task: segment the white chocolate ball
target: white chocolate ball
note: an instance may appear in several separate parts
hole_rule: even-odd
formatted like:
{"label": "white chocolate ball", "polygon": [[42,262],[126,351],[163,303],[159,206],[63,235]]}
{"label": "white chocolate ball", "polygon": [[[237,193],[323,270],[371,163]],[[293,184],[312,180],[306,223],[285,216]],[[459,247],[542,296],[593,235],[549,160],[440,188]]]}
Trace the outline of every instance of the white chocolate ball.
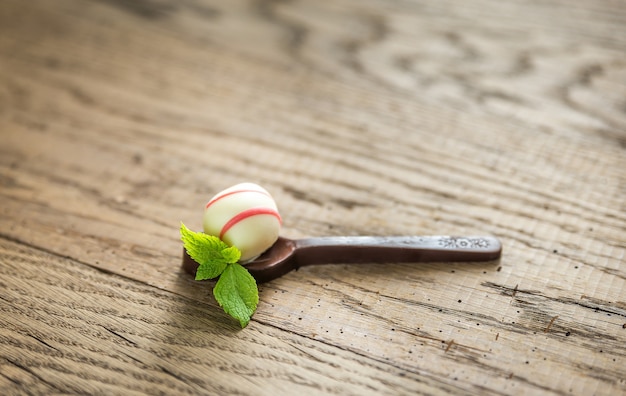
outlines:
{"label": "white chocolate ball", "polygon": [[249,261],[257,257],[274,244],[278,238],[281,224],[281,218],[278,212],[276,204],[272,197],[265,189],[254,183],[240,183],[224,190],[214,196],[206,205],[203,218],[203,227],[206,234],[217,236],[228,245],[237,247],[241,252],[241,262]]}

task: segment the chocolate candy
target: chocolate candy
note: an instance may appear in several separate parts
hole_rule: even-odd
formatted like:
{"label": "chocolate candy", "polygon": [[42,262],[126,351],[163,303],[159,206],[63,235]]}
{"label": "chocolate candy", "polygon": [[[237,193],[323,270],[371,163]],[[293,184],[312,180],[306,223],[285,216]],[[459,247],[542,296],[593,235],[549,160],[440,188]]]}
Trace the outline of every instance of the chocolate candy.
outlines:
{"label": "chocolate candy", "polygon": [[277,209],[276,203],[267,190],[254,183],[240,183],[224,190],[217,194],[206,204],[203,219],[203,227],[206,234],[217,236],[227,244],[238,248],[241,252],[241,262],[244,263],[257,257],[274,244],[278,238],[282,221]]}

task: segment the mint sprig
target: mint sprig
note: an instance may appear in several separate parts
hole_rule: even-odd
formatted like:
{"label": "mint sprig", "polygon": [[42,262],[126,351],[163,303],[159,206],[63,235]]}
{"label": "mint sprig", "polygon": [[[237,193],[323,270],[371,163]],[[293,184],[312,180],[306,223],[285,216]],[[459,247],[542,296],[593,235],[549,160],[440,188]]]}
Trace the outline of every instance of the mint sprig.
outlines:
{"label": "mint sprig", "polygon": [[238,263],[242,253],[234,246],[229,246],[217,237],[199,232],[190,231],[181,221],[180,235],[186,251],[199,265],[194,279],[199,280],[212,279],[220,276],[213,290],[214,296],[219,304],[229,315],[238,320],[242,328],[246,327],[255,311],[259,300],[256,281],[244,267]]}

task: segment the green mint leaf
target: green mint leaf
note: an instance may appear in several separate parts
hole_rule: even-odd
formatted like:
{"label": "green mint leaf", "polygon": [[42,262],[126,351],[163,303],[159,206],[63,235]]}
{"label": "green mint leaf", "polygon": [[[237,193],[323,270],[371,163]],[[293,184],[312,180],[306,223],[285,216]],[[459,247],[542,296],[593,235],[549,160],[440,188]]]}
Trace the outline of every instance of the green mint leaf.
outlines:
{"label": "green mint leaf", "polygon": [[252,315],[255,311],[259,300],[257,285],[255,280],[245,268],[239,264],[236,263],[228,265],[221,275],[214,288],[213,292],[217,301],[224,311],[234,318],[238,320],[242,328],[246,327],[249,322]]}
{"label": "green mint leaf", "polygon": [[209,264],[203,264],[199,265],[196,271],[195,280],[201,280],[212,279],[218,277],[224,270],[228,264],[224,262],[214,262]]}
{"label": "green mint leaf", "polygon": [[190,230],[181,222],[180,234],[185,248],[190,257],[196,261],[199,265],[196,274],[195,280],[211,279],[218,276],[226,269],[227,265],[239,261],[241,254],[239,250],[233,246],[229,246],[217,237],[198,232],[194,232]]}
{"label": "green mint leaf", "polygon": [[215,298],[224,311],[239,321],[242,328],[246,327],[258,304],[259,299],[256,281],[244,267],[237,263],[241,256],[241,252],[234,246],[229,246],[218,238],[199,232],[194,232],[190,230],[181,222],[180,234],[185,248],[190,257],[198,262],[199,266],[196,272],[196,280],[211,279],[220,276],[213,290]]}
{"label": "green mint leaf", "polygon": [[237,247],[233,246],[228,246],[228,247],[222,250],[221,253],[224,258],[224,259],[228,261],[228,263],[237,263],[239,260],[241,256],[241,252]]}

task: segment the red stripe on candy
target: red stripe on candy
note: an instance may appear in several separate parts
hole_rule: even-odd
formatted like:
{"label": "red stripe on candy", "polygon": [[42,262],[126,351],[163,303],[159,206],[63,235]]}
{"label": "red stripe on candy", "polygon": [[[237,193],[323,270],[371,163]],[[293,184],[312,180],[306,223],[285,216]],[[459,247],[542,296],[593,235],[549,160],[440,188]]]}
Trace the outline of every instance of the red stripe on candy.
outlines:
{"label": "red stripe on candy", "polygon": [[271,196],[267,193],[263,191],[248,189],[244,189],[240,190],[237,190],[226,193],[217,197],[216,197],[207,203],[205,207],[205,210],[218,201],[225,197],[236,194],[241,193],[249,192],[258,193],[265,195],[271,198]]}
{"label": "red stripe on candy", "polygon": [[276,210],[269,208],[260,207],[258,208],[253,208],[245,210],[232,217],[222,228],[220,234],[219,238],[222,239],[226,232],[235,225],[241,221],[247,218],[258,215],[271,215],[277,218],[280,224],[282,220],[279,214]]}

